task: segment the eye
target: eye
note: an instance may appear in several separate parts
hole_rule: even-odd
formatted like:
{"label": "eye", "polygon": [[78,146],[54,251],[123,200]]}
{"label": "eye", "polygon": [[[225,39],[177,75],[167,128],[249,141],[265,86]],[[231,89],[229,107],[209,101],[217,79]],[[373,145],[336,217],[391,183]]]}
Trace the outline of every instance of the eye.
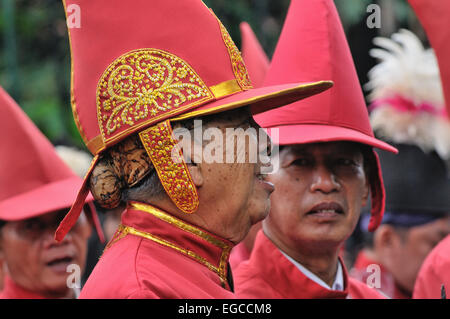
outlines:
{"label": "eye", "polygon": [[297,158],[297,159],[293,161],[291,165],[298,166],[307,166],[311,164],[312,162],[312,161],[306,158]]}
{"label": "eye", "polygon": [[28,233],[33,232],[39,232],[45,229],[46,227],[45,223],[43,223],[39,220],[35,219],[30,219],[32,220],[28,220],[23,224],[22,225],[22,230]]}
{"label": "eye", "polygon": [[347,158],[338,158],[340,159],[336,159],[338,160],[336,161],[338,165],[347,166],[356,166],[356,162],[354,160]]}

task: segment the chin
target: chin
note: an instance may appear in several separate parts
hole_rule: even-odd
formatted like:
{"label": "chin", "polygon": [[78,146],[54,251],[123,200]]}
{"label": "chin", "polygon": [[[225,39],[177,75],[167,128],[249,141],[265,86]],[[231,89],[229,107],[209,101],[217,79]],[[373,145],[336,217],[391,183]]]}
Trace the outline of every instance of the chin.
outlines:
{"label": "chin", "polygon": [[314,242],[328,245],[335,246],[342,244],[348,237],[347,235],[343,235],[338,233],[329,232],[325,233],[320,232],[310,236],[311,241]]}
{"label": "chin", "polygon": [[334,246],[343,242],[348,238],[348,234],[344,232],[340,229],[338,229],[334,226],[330,225],[305,225],[305,227],[297,231],[298,234],[301,234],[301,237],[308,242],[315,243],[329,244]]}
{"label": "chin", "polygon": [[255,217],[251,219],[251,225],[253,225],[265,219],[269,215],[270,211],[270,200],[269,202],[265,207],[261,208],[258,213],[254,214]]}

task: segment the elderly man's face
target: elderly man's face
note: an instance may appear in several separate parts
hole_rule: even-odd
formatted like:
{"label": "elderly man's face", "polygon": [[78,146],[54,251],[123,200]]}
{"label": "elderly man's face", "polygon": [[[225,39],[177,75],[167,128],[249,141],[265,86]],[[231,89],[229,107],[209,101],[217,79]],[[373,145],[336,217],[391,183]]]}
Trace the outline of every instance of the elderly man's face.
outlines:
{"label": "elderly man's face", "polygon": [[276,189],[272,196],[272,207],[269,216],[264,222],[265,229],[284,247],[293,250],[301,246],[305,249],[323,246],[338,245],[347,239],[354,230],[362,208],[366,203],[369,191],[364,168],[364,160],[358,144],[349,142],[329,142],[287,146],[280,151],[280,169],[275,174],[269,175],[269,181],[274,183]]}
{"label": "elderly man's face", "polygon": [[[223,140],[223,148],[216,148],[213,152],[223,153],[224,163],[205,161],[205,152],[209,151],[207,145],[203,148],[204,159],[200,166],[203,177],[203,184],[199,189],[201,201],[207,199],[214,211],[211,217],[220,219],[221,229],[217,234],[236,243],[242,240],[248,232],[251,226],[266,217],[270,209],[270,195],[274,189],[272,184],[264,180],[264,175],[261,171],[261,163],[260,150],[264,155],[267,149],[263,142],[259,146],[260,128],[256,123],[247,109],[228,112],[218,121],[212,121],[207,125],[222,132]],[[234,130],[235,137],[227,133],[227,129]],[[260,133],[266,138],[266,133]]]}
{"label": "elderly man's face", "polygon": [[2,227],[0,240],[2,257],[7,266],[8,273],[12,280],[24,288],[50,298],[66,296],[69,291],[66,281],[69,274],[66,270],[69,264],[78,264],[82,270],[86,262],[87,240],[91,231],[84,213],[75,226],[59,244],[54,239],[54,233],[61,220],[65,215],[67,211],[57,211],[26,220],[8,222]]}

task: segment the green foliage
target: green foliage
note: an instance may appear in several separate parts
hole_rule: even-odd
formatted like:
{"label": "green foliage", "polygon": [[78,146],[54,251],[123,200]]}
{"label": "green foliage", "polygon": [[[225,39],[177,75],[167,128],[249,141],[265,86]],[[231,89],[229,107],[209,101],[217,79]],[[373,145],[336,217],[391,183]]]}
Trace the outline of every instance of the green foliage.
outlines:
{"label": "green foliage", "polygon": [[335,4],[339,12],[344,28],[347,29],[353,25],[357,24],[366,13],[366,9],[368,5],[374,2],[373,0],[335,0]]}
{"label": "green foliage", "polygon": [[[68,144],[85,147],[74,124],[70,104],[70,55],[63,7],[61,1],[49,0],[28,1],[24,0],[0,0],[3,9],[9,6],[12,10],[12,14],[0,13],[0,38],[2,46],[0,53],[0,83],[13,97],[47,137],[54,143]],[[10,56],[10,51],[15,53],[14,60]]]}

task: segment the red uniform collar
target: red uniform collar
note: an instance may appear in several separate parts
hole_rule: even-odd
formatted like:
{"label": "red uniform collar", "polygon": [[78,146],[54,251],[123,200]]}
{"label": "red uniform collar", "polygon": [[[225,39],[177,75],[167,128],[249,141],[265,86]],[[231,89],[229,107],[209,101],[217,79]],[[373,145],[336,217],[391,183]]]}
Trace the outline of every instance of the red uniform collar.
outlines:
{"label": "red uniform collar", "polygon": [[291,262],[290,262],[261,230],[257,236],[249,263],[257,266],[260,277],[264,279],[279,294],[285,298],[307,299],[340,298],[345,299],[348,294],[348,275],[343,262],[341,261],[344,278],[344,290],[340,291],[327,289],[310,279],[304,274]]}
{"label": "red uniform collar", "polygon": [[249,262],[258,266],[263,278],[280,294],[286,298],[306,299],[327,298],[343,299],[347,297],[349,284],[347,271],[344,264],[341,260],[343,270],[344,282],[344,291],[331,290],[323,287],[309,278],[298,269],[293,263],[288,260],[264,233],[260,231],[257,236],[252,254],[250,259],[257,259]]}
{"label": "red uniform collar", "polygon": [[126,210],[122,216],[122,222],[107,248],[121,238],[129,234],[141,237],[150,240],[174,250],[200,263],[218,275],[224,288],[230,289],[227,279],[228,271],[228,260],[233,243],[196,226],[187,223],[157,208],[150,205],[138,202],[130,202]]}

